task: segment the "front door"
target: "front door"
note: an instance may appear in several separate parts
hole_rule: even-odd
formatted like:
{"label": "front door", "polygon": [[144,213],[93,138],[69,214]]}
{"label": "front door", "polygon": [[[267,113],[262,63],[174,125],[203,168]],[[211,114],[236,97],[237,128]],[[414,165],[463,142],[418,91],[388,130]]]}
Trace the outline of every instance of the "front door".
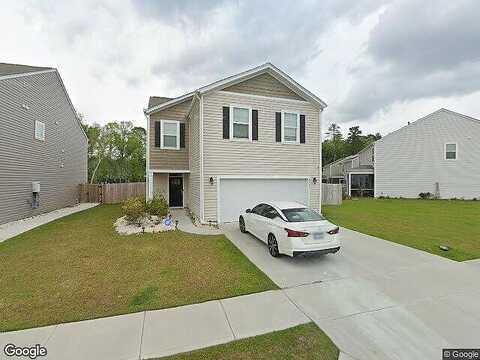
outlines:
{"label": "front door", "polygon": [[183,176],[181,175],[170,175],[169,180],[169,206],[172,207],[183,207]]}

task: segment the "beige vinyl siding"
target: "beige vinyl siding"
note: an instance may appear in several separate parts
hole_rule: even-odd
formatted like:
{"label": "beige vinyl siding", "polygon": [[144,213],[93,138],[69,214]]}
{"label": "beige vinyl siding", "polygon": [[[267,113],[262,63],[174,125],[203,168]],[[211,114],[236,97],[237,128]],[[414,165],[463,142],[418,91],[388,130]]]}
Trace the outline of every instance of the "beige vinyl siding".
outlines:
{"label": "beige vinyl siding", "polygon": [[359,161],[359,165],[364,166],[366,165],[373,166],[373,158],[374,148],[372,144],[371,146],[369,146],[358,153]]}
{"label": "beige vinyl siding", "polygon": [[[76,114],[70,105],[59,76],[56,71],[1,80],[0,81],[0,224],[73,205],[78,202],[78,184],[87,182],[87,140],[76,118]],[[31,208],[32,192],[32,181],[40,181],[40,206],[36,209]],[[34,140],[34,126],[35,120],[45,123],[45,141]]]}
{"label": "beige vinyl siding", "polygon": [[361,167],[360,166],[360,159],[358,155],[357,157],[353,158],[351,164],[353,169]]}
{"label": "beige vinyl siding", "polygon": [[[480,126],[480,122],[446,110],[440,110],[401,129],[383,138],[375,143],[375,195],[396,197],[417,198],[420,192],[435,193],[435,183],[439,182],[440,198],[480,198]],[[445,160],[445,143],[457,143],[458,160]]]}
{"label": "beige vinyl siding", "polygon": [[153,178],[153,192],[154,196],[157,195],[163,195],[168,203],[169,200],[169,194],[168,190],[169,184],[169,174],[167,173],[154,173]]}
{"label": "beige vinyl siding", "polygon": [[163,149],[155,146],[155,122],[162,120],[176,120],[181,122],[185,122],[185,118],[190,107],[191,100],[188,100],[167,109],[150,115],[150,169],[155,170],[162,170],[166,169],[171,170],[189,170],[189,161],[188,157],[189,149],[189,141],[188,137],[189,131],[189,124],[186,122],[185,129],[185,148],[180,148],[179,150]]}
{"label": "beige vinyl siding", "polygon": [[196,101],[189,118],[190,127],[189,142],[190,153],[189,166],[190,171],[188,188],[189,196],[189,202],[188,206],[193,213],[200,219],[200,128],[200,117],[199,102]]}
{"label": "beige vinyl siding", "polygon": [[183,198],[183,206],[186,207],[190,207],[190,174],[186,173],[184,173],[183,176],[183,187],[184,191]]}
{"label": "beige vinyl siding", "polygon": [[287,98],[289,99],[304,100],[304,99],[291,90],[286,86],[281,83],[272,76],[265,73],[252,78],[241,82],[223,89],[225,91],[249,94],[272,97]]}
{"label": "beige vinyl siding", "polygon": [[[223,92],[214,92],[204,97],[204,191],[205,221],[216,221],[217,201],[217,183],[216,176],[223,175],[256,176],[295,176],[316,177],[318,181],[315,185],[309,180],[310,194],[310,206],[318,208],[321,179],[319,172],[319,109],[306,102],[291,101],[281,98],[268,100]],[[222,138],[222,107],[233,104],[247,106],[258,110],[258,120],[259,124],[258,141],[251,142],[228,140]],[[286,110],[298,112],[306,115],[306,143],[298,145],[275,143],[275,112]],[[215,179],[213,186],[209,181],[210,176]]]}

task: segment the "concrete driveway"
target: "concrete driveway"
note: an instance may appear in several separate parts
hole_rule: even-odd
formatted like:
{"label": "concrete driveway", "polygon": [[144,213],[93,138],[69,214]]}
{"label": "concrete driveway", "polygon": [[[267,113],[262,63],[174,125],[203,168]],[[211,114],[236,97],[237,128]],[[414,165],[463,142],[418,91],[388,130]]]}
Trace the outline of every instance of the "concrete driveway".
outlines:
{"label": "concrete driveway", "polygon": [[480,267],[451,261],[440,257],[346,229],[341,229],[342,250],[336,254],[292,259],[288,257],[272,258],[263,243],[248,234],[241,234],[236,224],[224,225],[225,234],[238,248],[283,289],[284,293],[310,318],[314,321],[328,334],[341,350],[355,359],[428,359],[437,360],[442,359],[442,348],[480,348]]}

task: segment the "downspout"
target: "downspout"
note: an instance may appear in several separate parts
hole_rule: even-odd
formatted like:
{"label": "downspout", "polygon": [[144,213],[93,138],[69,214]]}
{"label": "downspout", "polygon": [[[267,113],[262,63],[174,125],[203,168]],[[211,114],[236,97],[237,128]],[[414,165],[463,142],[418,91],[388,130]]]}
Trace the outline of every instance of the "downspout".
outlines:
{"label": "downspout", "polygon": [[146,109],[144,109],[144,114],[147,121],[146,132],[146,172],[145,176],[146,186],[145,192],[147,200],[152,198],[153,196],[153,174],[151,174],[150,169],[150,160],[149,162],[150,156],[150,116],[151,115],[147,114]]}
{"label": "downspout", "polygon": [[194,95],[199,98],[199,110],[200,114],[199,119],[200,124],[199,125],[199,132],[200,137],[199,141],[200,163],[200,221],[203,225],[205,223],[204,198],[204,167],[203,144],[203,122],[204,118],[203,109],[203,97],[198,92]]}
{"label": "downspout", "polygon": [[322,179],[322,115],[323,109],[324,108],[320,107],[319,114],[319,123],[318,121],[319,127],[319,175],[318,179],[319,187],[319,212],[321,215],[322,207],[322,188],[323,184]]}

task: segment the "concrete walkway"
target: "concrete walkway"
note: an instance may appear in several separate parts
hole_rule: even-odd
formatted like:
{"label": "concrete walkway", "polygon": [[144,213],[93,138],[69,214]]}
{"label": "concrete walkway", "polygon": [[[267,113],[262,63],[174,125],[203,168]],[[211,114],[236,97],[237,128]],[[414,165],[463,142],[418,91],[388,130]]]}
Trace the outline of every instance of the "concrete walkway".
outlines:
{"label": "concrete walkway", "polygon": [[341,251],[336,254],[295,258],[284,257],[273,258],[269,255],[265,244],[248,234],[242,234],[234,224],[224,228],[226,236],[248,257],[278,285],[283,288],[286,295],[333,340],[340,350],[357,360],[441,359],[442,348],[476,348],[480,342],[480,306],[479,271],[476,262],[460,263],[367,235],[341,228],[340,236],[343,244]]}
{"label": "concrete walkway", "polygon": [[98,205],[97,203],[82,203],[75,206],[68,207],[32,217],[0,225],[0,242],[1,242],[27,231],[65,216],[81,211],[91,208]]}
{"label": "concrete walkway", "polygon": [[154,358],[189,351],[248,337],[296,326],[311,321],[289,299],[282,290],[277,290],[168,309],[143,312],[125,315],[4,333],[0,333],[1,359],[11,359],[2,354],[5,344],[12,343],[18,346],[30,346],[41,344],[47,348],[48,356],[41,359],[70,360],[98,359],[105,360],[129,360]]}
{"label": "concrete walkway", "polygon": [[182,231],[195,234],[206,235],[212,235],[223,234],[223,230],[216,228],[212,226],[204,225],[194,225],[189,217],[186,213],[185,209],[171,209],[171,212],[174,219],[179,221],[178,225],[178,229]]}

